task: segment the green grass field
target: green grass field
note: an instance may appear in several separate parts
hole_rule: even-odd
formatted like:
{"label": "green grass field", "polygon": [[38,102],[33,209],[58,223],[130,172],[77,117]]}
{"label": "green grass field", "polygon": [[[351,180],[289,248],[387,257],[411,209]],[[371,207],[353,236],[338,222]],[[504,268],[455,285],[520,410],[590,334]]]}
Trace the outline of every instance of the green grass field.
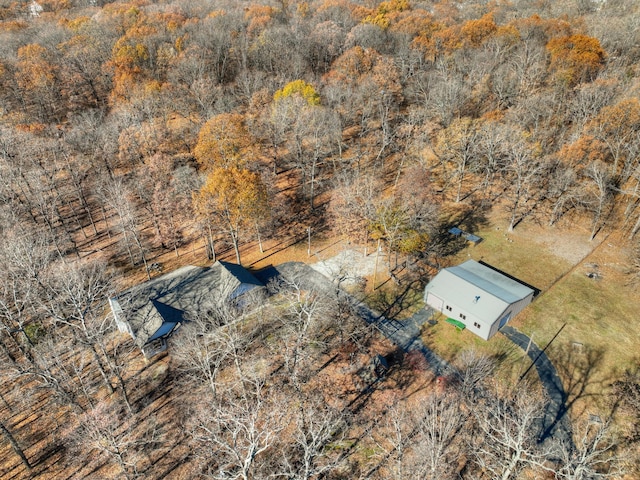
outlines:
{"label": "green grass field", "polygon": [[[639,325],[640,297],[625,272],[626,254],[624,243],[612,235],[604,240],[596,238],[591,244],[581,232],[568,234],[565,231],[524,224],[509,235],[492,224],[475,233],[484,238],[481,244],[463,249],[453,263],[459,263],[469,258],[484,261],[540,289],[541,293],[532,304],[512,320],[511,324],[528,335],[543,349],[565,323],[566,324],[547,352],[563,379],[569,398],[583,409],[602,406],[610,384],[624,369],[637,365],[640,340]],[[530,360],[523,358],[523,352],[499,334],[487,343],[466,330],[461,332],[442,320],[437,325],[425,328],[423,335],[425,342],[443,357],[452,360],[460,351],[473,348],[493,356],[500,361],[501,368],[500,375],[513,378],[530,365]],[[587,275],[593,269],[601,275],[600,279],[590,279]]]}

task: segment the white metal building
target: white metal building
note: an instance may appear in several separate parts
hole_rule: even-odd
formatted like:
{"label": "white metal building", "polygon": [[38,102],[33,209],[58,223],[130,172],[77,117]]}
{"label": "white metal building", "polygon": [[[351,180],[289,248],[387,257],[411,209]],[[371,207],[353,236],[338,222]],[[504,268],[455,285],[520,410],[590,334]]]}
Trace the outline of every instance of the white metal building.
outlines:
{"label": "white metal building", "polygon": [[490,339],[504,325],[531,302],[534,296],[535,290],[485,264],[469,260],[460,265],[443,269],[433,278],[425,288],[424,299],[425,303],[452,319],[462,324],[472,332],[486,340]]}

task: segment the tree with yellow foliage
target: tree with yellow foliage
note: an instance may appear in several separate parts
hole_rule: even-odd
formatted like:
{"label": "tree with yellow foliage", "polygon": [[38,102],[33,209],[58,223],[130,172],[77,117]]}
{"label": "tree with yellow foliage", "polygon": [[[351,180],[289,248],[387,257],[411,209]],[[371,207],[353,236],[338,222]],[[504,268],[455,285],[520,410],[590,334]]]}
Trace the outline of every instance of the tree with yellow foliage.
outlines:
{"label": "tree with yellow foliage", "polygon": [[274,96],[274,100],[278,102],[284,99],[299,96],[310,106],[315,106],[320,104],[320,97],[313,86],[303,80],[299,79],[288,83],[285,87],[275,92]]}
{"label": "tree with yellow foliage", "polygon": [[225,167],[242,167],[247,163],[247,159],[252,158],[252,151],[253,139],[246,127],[243,115],[239,114],[226,113],[217,115],[208,120],[200,130],[197,143],[194,150],[194,154],[199,163],[206,169]]}
{"label": "tree with yellow foliage", "polygon": [[207,177],[205,183],[193,197],[194,209],[197,215],[209,222],[230,236],[236,256],[237,263],[241,264],[239,245],[240,230],[244,228],[258,227],[260,222],[269,216],[269,204],[267,190],[259,174],[249,170],[233,166],[228,168],[215,168]]}
{"label": "tree with yellow foliage", "polygon": [[411,8],[407,0],[391,0],[389,1],[381,2],[374,11],[363,19],[363,23],[370,23],[378,26],[383,29],[386,29],[398,19],[400,13]]}

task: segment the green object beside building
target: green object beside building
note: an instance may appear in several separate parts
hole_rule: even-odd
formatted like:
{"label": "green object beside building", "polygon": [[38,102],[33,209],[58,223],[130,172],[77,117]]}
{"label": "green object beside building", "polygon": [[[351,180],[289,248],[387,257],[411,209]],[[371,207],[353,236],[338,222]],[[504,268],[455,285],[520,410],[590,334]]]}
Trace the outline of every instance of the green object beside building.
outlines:
{"label": "green object beside building", "polygon": [[447,318],[446,321],[448,323],[454,325],[457,329],[461,331],[465,329],[466,327],[467,326],[463,323],[457,320],[451,318]]}

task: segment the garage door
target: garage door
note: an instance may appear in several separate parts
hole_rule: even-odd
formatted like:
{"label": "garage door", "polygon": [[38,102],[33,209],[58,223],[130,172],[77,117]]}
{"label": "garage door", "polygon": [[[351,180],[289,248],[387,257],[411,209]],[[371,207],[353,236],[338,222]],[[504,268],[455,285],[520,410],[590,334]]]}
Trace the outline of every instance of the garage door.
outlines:
{"label": "garage door", "polygon": [[427,296],[427,304],[428,304],[435,309],[442,312],[444,308],[444,304],[443,299],[442,299],[435,295],[430,292],[429,292]]}

